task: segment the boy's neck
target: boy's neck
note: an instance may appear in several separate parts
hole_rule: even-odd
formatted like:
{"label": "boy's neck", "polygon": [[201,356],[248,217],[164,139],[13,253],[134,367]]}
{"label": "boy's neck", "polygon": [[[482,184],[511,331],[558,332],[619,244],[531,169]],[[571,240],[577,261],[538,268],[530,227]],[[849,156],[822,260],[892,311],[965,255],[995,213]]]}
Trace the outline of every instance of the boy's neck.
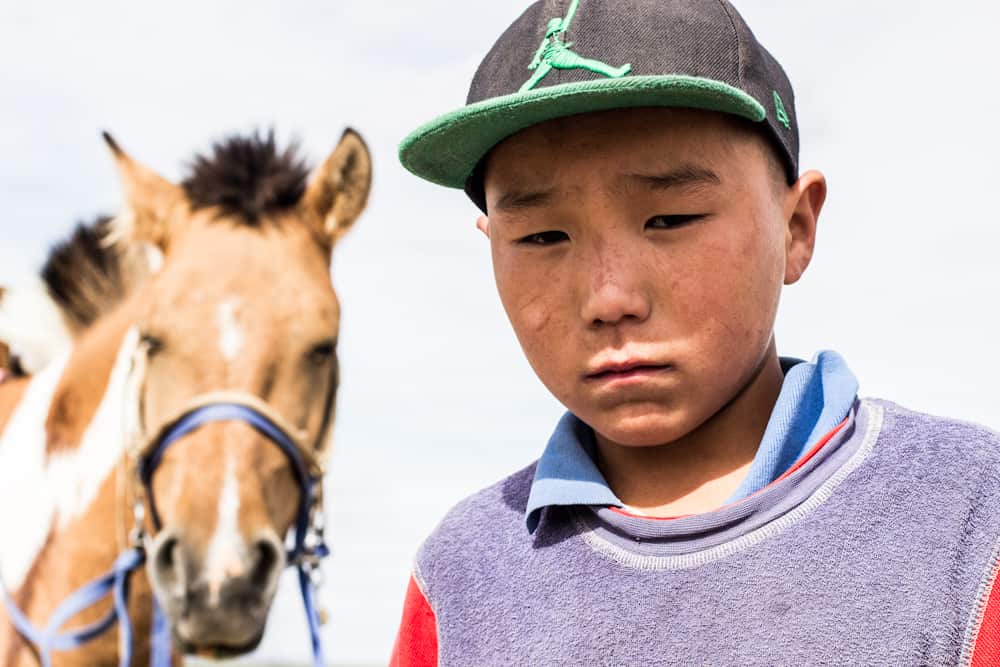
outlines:
{"label": "boy's neck", "polygon": [[782,386],[784,377],[773,340],[765,360],[752,379],[736,398],[697,429],[676,441],[652,447],[632,447],[615,444],[596,432],[598,466],[617,497],[630,508],[652,517],[667,517],[704,513],[721,507],[737,488],[745,477],[755,456]]}

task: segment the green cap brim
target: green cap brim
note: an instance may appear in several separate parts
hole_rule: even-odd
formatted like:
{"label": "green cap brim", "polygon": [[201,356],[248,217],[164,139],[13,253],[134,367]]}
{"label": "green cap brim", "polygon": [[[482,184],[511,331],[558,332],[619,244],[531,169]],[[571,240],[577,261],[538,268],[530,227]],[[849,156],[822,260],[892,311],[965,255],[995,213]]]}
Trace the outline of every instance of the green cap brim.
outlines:
{"label": "green cap brim", "polygon": [[633,107],[686,107],[730,113],[757,122],[765,121],[766,111],[761,104],[746,92],[717,80],[681,75],[656,75],[603,79],[555,85],[483,100],[440,117],[418,128],[402,141],[399,148],[399,158],[405,168],[424,179],[446,187],[463,188],[479,161],[497,144],[519,131],[547,120],[588,112]]}

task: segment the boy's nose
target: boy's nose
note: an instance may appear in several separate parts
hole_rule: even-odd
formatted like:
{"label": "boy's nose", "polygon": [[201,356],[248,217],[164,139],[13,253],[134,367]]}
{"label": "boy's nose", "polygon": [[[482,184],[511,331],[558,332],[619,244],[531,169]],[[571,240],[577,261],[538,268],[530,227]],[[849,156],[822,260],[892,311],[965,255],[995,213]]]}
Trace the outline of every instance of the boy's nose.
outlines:
{"label": "boy's nose", "polygon": [[626,321],[644,321],[650,315],[651,303],[636,273],[636,265],[624,254],[620,254],[616,257],[605,257],[596,262],[585,282],[587,286],[581,309],[581,317],[590,327],[599,327],[603,325],[616,325]]}

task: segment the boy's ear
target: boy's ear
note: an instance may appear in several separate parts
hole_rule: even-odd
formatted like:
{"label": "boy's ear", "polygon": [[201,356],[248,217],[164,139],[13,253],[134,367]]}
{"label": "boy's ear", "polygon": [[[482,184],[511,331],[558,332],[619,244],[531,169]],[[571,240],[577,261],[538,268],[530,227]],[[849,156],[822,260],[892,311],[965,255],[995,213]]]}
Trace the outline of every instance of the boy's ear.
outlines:
{"label": "boy's ear", "polygon": [[302,199],[302,205],[318,218],[320,225],[318,231],[322,240],[331,247],[353,224],[365,208],[371,187],[372,167],[370,152],[360,135],[352,129],[347,129],[333,152],[312,175]]}
{"label": "boy's ear", "polygon": [[804,273],[810,262],[814,251],[818,219],[827,195],[827,183],[824,175],[818,171],[812,170],[801,175],[797,182],[790,187],[786,197],[784,211],[787,222],[786,235],[786,264],[784,282],[788,286],[798,281]]}
{"label": "boy's ear", "polygon": [[110,240],[117,241],[148,243],[165,250],[179,220],[178,210],[185,205],[186,200],[183,189],[131,158],[106,131],[103,137],[113,155],[125,192],[126,198],[124,210],[115,218]]}
{"label": "boy's ear", "polygon": [[476,223],[476,226],[488,239],[490,235],[489,224],[489,220],[487,216],[484,215],[479,217]]}

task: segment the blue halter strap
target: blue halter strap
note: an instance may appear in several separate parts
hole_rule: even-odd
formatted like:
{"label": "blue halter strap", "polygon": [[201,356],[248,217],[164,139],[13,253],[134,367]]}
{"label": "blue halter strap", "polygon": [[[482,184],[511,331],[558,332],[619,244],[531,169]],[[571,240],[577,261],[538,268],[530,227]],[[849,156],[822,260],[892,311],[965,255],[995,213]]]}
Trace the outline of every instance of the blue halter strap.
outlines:
{"label": "blue halter strap", "polygon": [[[330,554],[324,541],[321,527],[312,525],[320,479],[308,465],[294,439],[268,416],[250,405],[236,402],[212,402],[190,410],[164,429],[139,460],[139,479],[144,488],[151,518],[156,530],[161,527],[152,492],[152,475],[162,461],[166,449],[181,438],[207,423],[233,420],[245,422],[278,446],[289,460],[300,488],[300,502],[295,522],[292,546],[287,553],[287,562],[296,567],[311,638],[314,667],[325,665],[320,635],[320,621],[315,593],[320,560]],[[131,666],[133,634],[127,608],[130,575],[145,563],[145,553],[140,540],[117,558],[111,571],[74,592],[56,608],[45,628],[41,629],[31,624],[4,586],[3,601],[11,621],[20,634],[36,648],[43,667],[52,667],[51,652],[75,649],[109,630],[117,621],[120,641],[120,667]],[[170,667],[172,643],[167,619],[154,595],[150,667]],[[110,594],[113,600],[113,608],[104,617],[89,625],[70,631],[60,632],[61,628],[74,617]]]}

